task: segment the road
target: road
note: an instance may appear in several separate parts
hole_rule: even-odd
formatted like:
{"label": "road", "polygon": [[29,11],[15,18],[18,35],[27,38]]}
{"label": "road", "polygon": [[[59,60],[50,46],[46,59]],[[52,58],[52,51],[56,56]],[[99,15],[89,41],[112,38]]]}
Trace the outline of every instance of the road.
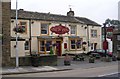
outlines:
{"label": "road", "polygon": [[[2,77],[101,77],[108,76],[108,74],[113,75],[110,73],[116,74],[118,71],[118,65],[117,64],[115,65],[108,66],[110,65],[101,67],[89,68],[85,69],[81,68],[77,68],[73,70],[66,71],[52,72],[39,73],[35,73],[23,74],[9,75],[5,75]],[[115,77],[118,77],[118,75],[115,75]]]}

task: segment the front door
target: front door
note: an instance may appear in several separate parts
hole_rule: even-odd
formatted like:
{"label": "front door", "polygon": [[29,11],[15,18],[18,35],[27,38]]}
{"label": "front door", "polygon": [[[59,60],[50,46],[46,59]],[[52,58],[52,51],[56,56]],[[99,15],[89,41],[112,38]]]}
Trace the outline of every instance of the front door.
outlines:
{"label": "front door", "polygon": [[56,41],[57,44],[56,49],[56,54],[59,56],[61,56],[61,41]]}

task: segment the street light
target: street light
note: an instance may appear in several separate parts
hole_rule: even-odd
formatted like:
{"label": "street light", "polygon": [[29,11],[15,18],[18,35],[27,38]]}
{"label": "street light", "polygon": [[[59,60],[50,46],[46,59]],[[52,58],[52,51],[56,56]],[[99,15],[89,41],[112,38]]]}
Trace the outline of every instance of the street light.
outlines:
{"label": "street light", "polygon": [[[20,67],[19,66],[19,62],[18,51],[18,35],[16,31],[15,35],[16,33],[16,68]],[[18,14],[17,7],[18,5],[17,0],[16,1],[16,29],[18,26]]]}
{"label": "street light", "polygon": [[110,20],[108,18],[105,22],[104,24],[103,22],[104,28],[104,37],[103,48],[105,51],[105,58],[106,56],[108,47],[108,43],[106,39],[106,26],[107,24],[110,25]]}
{"label": "street light", "polygon": [[106,23],[102,24],[104,25],[104,37],[103,48],[105,51],[105,58],[106,56],[107,50],[107,46],[106,33]]}

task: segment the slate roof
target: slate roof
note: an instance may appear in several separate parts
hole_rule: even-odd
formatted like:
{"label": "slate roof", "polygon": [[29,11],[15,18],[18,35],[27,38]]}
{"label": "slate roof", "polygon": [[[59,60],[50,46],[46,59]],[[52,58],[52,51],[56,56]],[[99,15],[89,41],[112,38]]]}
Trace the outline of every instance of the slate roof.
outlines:
{"label": "slate roof", "polygon": [[[95,22],[90,20],[90,19],[78,17],[72,17],[63,15],[59,15],[46,13],[32,12],[30,11],[18,10],[18,19],[28,19],[37,20],[50,21],[63,22],[77,23],[81,23],[93,25],[100,26],[100,25]],[[15,19],[16,15],[16,10],[13,10],[12,8],[11,13],[11,19]]]}
{"label": "slate roof", "polygon": [[85,24],[90,25],[101,26],[101,25],[87,18],[81,17],[76,17],[76,19],[77,19],[85,23]]}

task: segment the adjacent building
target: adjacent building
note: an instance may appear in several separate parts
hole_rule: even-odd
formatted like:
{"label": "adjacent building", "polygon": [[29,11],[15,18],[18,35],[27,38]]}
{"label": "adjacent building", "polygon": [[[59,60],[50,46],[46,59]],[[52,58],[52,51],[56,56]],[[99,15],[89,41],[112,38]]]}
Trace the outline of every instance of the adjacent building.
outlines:
{"label": "adjacent building", "polygon": [[[118,55],[119,60],[120,58],[120,25],[119,22],[116,28],[113,33],[113,52]],[[118,21],[120,21],[120,0],[118,3]]]}

